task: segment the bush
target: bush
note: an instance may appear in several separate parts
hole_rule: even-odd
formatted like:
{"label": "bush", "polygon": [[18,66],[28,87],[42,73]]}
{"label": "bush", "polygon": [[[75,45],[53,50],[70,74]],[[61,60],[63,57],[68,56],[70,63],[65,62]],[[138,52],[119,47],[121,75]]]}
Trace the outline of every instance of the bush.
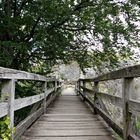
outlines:
{"label": "bush", "polygon": [[15,131],[15,127],[14,129],[11,128],[10,119],[9,117],[5,117],[4,119],[0,121],[0,135],[3,140],[13,140],[12,135]]}

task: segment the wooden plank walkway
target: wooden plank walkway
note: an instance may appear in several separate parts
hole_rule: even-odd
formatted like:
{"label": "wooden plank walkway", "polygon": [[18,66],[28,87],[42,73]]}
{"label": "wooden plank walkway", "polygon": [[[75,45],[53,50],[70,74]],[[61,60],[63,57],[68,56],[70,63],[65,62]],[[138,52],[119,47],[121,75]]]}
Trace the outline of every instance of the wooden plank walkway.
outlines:
{"label": "wooden plank walkway", "polygon": [[26,132],[22,138],[22,140],[114,140],[109,129],[104,123],[98,116],[99,115],[94,115],[87,105],[83,103],[81,99],[77,96],[76,95],[72,95],[62,94],[64,95],[59,96],[55,102],[47,109],[47,113],[40,117]]}

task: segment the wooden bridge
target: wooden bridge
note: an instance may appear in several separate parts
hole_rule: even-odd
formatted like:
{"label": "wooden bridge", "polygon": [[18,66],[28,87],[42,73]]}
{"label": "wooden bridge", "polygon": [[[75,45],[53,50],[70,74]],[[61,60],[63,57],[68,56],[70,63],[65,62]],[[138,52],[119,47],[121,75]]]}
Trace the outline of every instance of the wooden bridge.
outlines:
{"label": "wooden bridge", "polygon": [[[16,132],[12,134],[13,139],[18,140],[84,140],[109,140],[118,139],[114,136],[117,134],[125,140],[139,140],[139,134],[136,128],[136,117],[140,117],[140,103],[138,100],[134,100],[130,98],[135,91],[134,79],[140,76],[140,65],[136,65],[138,66],[129,67],[100,76],[93,79],[79,79],[75,87],[75,91],[68,93],[67,89],[61,93],[62,89],[62,85],[60,81],[54,78],[47,78],[43,76],[31,73],[10,69],[0,67],[1,91],[1,98],[2,102],[0,104],[0,119],[8,115],[10,117],[11,125],[11,129],[16,126]],[[27,80],[40,81],[43,85],[43,92],[37,95],[21,98],[15,98],[15,92],[16,82],[20,80],[23,81]],[[116,79],[122,79],[122,96],[118,96],[112,95],[108,93],[104,93],[100,92],[99,87],[100,82],[105,81],[112,80]],[[111,101],[111,104],[122,109],[122,116],[123,118],[122,125],[120,125],[112,118],[105,105],[103,99]],[[14,121],[15,115],[15,111],[19,110],[28,106],[34,105],[38,104],[39,102],[41,106],[37,106],[28,117],[15,126]],[[93,87],[92,89],[87,88],[88,83],[92,83]],[[49,86],[50,82],[53,86]]]}

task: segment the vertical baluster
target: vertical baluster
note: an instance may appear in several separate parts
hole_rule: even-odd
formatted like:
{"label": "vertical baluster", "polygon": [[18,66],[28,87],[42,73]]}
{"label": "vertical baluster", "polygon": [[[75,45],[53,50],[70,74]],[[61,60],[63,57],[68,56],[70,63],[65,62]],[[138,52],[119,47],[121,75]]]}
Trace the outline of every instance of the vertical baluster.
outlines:
{"label": "vertical baluster", "polygon": [[[94,82],[94,103],[96,106],[97,97],[97,93],[99,90],[99,82]],[[94,114],[97,114],[96,109],[95,107],[94,110]]]}
{"label": "vertical baluster", "polygon": [[60,83],[61,82],[57,81],[57,86],[60,87]]}
{"label": "vertical baluster", "polygon": [[46,112],[46,103],[47,91],[47,82],[44,82],[44,86],[43,84],[44,88],[44,101],[43,105],[44,111],[44,115]]}
{"label": "vertical baluster", "polygon": [[83,101],[85,101],[86,93],[84,88],[86,88],[86,82],[85,81],[81,81],[83,82],[83,96],[84,94],[83,98],[84,97]]}
{"label": "vertical baluster", "polygon": [[54,81],[55,93],[57,90],[57,80]]}
{"label": "vertical baluster", "polygon": [[128,140],[128,136],[129,136],[131,132],[130,133],[131,129],[131,125],[130,127],[131,121],[131,114],[129,112],[129,100],[130,94],[133,94],[133,88],[134,90],[133,85],[133,78],[124,78],[123,81],[123,86],[122,91],[123,89],[122,93],[123,107],[123,140]]}
{"label": "vertical baluster", "polygon": [[84,88],[86,88],[86,83],[87,82],[83,81],[83,95],[86,96],[85,93],[86,95],[85,90]]}
{"label": "vertical baluster", "polygon": [[[13,131],[14,125],[14,107],[15,93],[15,79],[10,79],[12,80],[5,80],[2,86],[2,92],[1,90],[3,102],[5,100],[5,96],[7,98],[8,102],[8,115],[10,119],[11,130],[12,129]],[[13,139],[13,135],[12,133],[12,137]]]}
{"label": "vertical baluster", "polygon": [[79,81],[78,79],[76,86],[77,90],[75,91],[77,91],[77,95],[79,95]]}
{"label": "vertical baluster", "polygon": [[81,90],[81,81],[79,79],[79,93]]}

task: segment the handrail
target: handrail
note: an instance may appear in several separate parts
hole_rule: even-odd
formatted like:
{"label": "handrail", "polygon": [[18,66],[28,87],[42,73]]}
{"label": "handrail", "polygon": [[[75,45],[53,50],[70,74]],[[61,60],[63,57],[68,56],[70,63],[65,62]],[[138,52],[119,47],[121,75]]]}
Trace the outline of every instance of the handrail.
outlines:
{"label": "handrail", "polygon": [[[135,101],[137,100],[130,99],[130,95],[134,93],[135,92],[134,83],[134,78],[140,77],[140,65],[136,65],[130,67],[124,68],[120,70],[115,71],[99,76],[95,78],[89,79],[79,79],[77,85],[77,92],[82,96],[85,101],[89,103],[94,110],[95,114],[97,113],[97,114],[101,115],[104,120],[108,123],[110,127],[124,139],[122,140],[136,140],[140,139],[135,133],[136,133],[135,130],[136,129],[134,125],[135,124],[135,120],[133,116],[140,116],[140,101]],[[117,79],[122,79],[122,95],[121,97],[109,94],[110,93],[105,93],[99,92],[99,83],[102,81],[114,80]],[[123,123],[122,127],[118,125],[115,121],[111,119],[109,114],[108,113],[104,103],[103,104],[102,99],[107,99],[106,101],[108,100],[114,105],[122,108],[123,112],[122,117],[123,115]],[[86,87],[86,82],[94,82],[94,86],[92,90],[87,88]],[[90,93],[91,96],[90,96],[86,93]]]}
{"label": "handrail", "polygon": [[[122,106],[122,98],[118,96],[109,94],[110,93],[97,92],[97,95],[95,96],[101,97],[101,98],[110,100],[112,104],[117,106],[120,107]],[[86,91],[84,92],[93,93],[90,95],[94,95],[94,90],[86,88],[82,86],[79,86],[84,90]]]}
{"label": "handrail", "polygon": [[80,79],[78,80],[89,82],[96,82],[103,81],[112,80],[124,78],[133,78],[131,77],[135,78],[140,77],[140,65],[134,65],[136,66],[132,66],[128,67],[118,70],[110,72],[106,74],[104,74],[94,78]]}
{"label": "handrail", "polygon": [[52,80],[52,82],[56,80],[53,76],[53,78],[49,78],[45,76],[37,74],[24,71],[12,69],[8,68],[0,67],[0,79],[10,79],[25,80],[31,80],[40,81],[44,81],[48,82],[46,81],[51,82]]}
{"label": "handrail", "polygon": [[[46,109],[47,106],[54,100],[58,93],[61,88],[61,84],[58,80],[53,77],[54,78],[48,78],[44,76],[36,74],[23,71],[16,70],[7,68],[0,67],[0,79],[2,79],[2,91],[1,89],[2,101],[4,101],[0,103],[0,118],[1,118],[7,115],[10,117],[10,121],[11,129],[15,128],[14,127],[14,113],[15,111],[23,108],[37,103],[42,102],[41,108],[40,108],[26,118],[16,126],[16,134],[13,134],[12,137],[14,139],[18,139],[31,124],[42,114],[45,113]],[[41,93],[37,95],[33,95],[33,96],[16,99],[15,98],[15,84],[17,80],[31,80],[38,81],[42,82],[44,88],[43,89],[43,93]],[[49,82],[53,83],[53,87],[48,89],[47,86],[48,83],[51,83]],[[7,99],[5,101],[5,94]]]}

